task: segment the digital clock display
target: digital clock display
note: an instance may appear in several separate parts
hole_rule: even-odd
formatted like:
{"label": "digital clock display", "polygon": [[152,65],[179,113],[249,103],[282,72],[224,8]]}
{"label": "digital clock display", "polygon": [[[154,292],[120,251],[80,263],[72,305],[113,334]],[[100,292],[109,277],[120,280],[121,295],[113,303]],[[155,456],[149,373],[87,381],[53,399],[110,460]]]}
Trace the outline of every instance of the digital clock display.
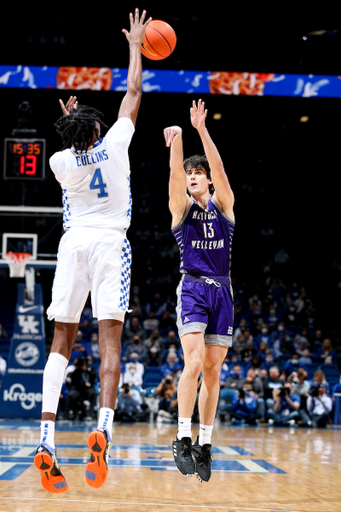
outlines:
{"label": "digital clock display", "polygon": [[5,139],[4,156],[4,179],[9,179],[42,180],[45,178],[45,139],[27,139],[9,138]]}

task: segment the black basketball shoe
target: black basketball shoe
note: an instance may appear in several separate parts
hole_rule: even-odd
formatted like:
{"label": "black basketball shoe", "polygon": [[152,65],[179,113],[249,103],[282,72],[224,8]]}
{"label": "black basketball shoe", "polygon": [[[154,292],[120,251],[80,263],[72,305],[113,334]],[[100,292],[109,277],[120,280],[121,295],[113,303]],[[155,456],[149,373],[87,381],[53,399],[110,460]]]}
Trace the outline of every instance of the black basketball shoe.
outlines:
{"label": "black basketball shoe", "polygon": [[192,450],[194,455],[195,463],[195,473],[198,479],[202,482],[208,482],[211,476],[211,463],[212,459],[211,448],[211,444],[206,444],[202,446],[199,445],[199,436],[193,445]]}
{"label": "black basketball shoe", "polygon": [[183,475],[191,477],[195,474],[195,465],[194,460],[192,454],[192,441],[190,437],[185,437],[180,440],[176,437],[172,444],[172,449],[175,463],[178,469]]}

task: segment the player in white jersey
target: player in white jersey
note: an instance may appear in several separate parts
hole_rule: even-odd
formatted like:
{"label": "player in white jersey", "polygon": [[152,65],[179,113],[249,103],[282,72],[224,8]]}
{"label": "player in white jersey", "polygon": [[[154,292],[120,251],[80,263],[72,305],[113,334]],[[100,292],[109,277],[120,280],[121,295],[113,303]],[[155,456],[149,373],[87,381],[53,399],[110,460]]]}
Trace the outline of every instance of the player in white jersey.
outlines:
{"label": "player in white jersey", "polygon": [[47,311],[48,318],[55,321],[55,332],[50,354],[44,371],[41,437],[35,456],[35,464],[41,473],[42,486],[51,492],[58,493],[67,491],[68,485],[58,466],[55,453],[54,432],[55,420],[63,378],[77,332],[81,314],[90,290],[94,317],[98,318],[100,366],[100,411],[97,429],[89,435],[90,460],[85,469],[85,481],[92,487],[101,487],[106,480],[108,468],[107,461],[112,439],[111,434],[116,397],[120,373],[120,342],[125,313],[128,309],[130,281],[131,249],[126,236],[131,214],[130,175],[128,148],[133,135],[142,93],[142,67],[140,46],[150,19],[145,22],[146,11],[140,16],[137,8],[134,16],[130,13],[130,30],[123,30],[129,43],[130,55],[127,83],[127,92],[122,101],[116,122],[102,139],[99,131],[104,125],[101,113],[92,108],[78,105],[76,97],[71,97],[65,106],[60,101],[64,116],[56,122],[57,132],[63,137],[64,149],[50,158],[51,168],[63,190],[64,222],[65,232],[60,241],[57,266],[52,293],[52,302]]}

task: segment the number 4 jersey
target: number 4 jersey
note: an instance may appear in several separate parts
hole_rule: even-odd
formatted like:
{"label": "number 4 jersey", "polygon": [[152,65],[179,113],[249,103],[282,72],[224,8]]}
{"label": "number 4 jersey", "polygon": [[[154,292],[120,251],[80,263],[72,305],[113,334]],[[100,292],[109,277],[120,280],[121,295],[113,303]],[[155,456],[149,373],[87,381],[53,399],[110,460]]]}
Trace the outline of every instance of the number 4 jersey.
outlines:
{"label": "number 4 jersey", "polygon": [[64,230],[75,227],[117,228],[121,230],[127,230],[130,224],[131,214],[130,170],[128,150],[134,131],[134,126],[130,118],[122,117],[110,128],[105,137],[96,143],[86,152],[78,153],[72,148],[54,154],[50,159],[50,166],[62,188],[63,194],[63,204]]}
{"label": "number 4 jersey", "polygon": [[205,276],[209,277],[218,276],[226,276],[230,277],[231,257],[231,250],[234,227],[234,222],[227,217],[222,211],[216,202],[211,197],[208,202],[207,209],[202,208],[199,204],[192,199],[190,204],[180,223],[172,229],[172,231],[178,244],[180,253],[180,272],[197,276]]}

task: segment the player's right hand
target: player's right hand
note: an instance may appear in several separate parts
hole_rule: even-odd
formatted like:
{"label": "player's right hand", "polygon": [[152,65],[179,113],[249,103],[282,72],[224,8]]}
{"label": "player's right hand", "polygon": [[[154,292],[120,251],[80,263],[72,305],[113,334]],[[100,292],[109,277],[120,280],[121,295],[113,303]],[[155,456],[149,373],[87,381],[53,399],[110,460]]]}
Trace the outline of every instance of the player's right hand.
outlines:
{"label": "player's right hand", "polygon": [[170,147],[170,146],[174,141],[182,136],[182,129],[178,126],[172,126],[164,129],[164,136],[166,144],[166,147]]}
{"label": "player's right hand", "polygon": [[60,98],[59,101],[60,105],[64,115],[69,115],[72,110],[77,108],[78,104],[77,97],[75,96],[70,96],[70,97],[65,107],[64,103]]}

